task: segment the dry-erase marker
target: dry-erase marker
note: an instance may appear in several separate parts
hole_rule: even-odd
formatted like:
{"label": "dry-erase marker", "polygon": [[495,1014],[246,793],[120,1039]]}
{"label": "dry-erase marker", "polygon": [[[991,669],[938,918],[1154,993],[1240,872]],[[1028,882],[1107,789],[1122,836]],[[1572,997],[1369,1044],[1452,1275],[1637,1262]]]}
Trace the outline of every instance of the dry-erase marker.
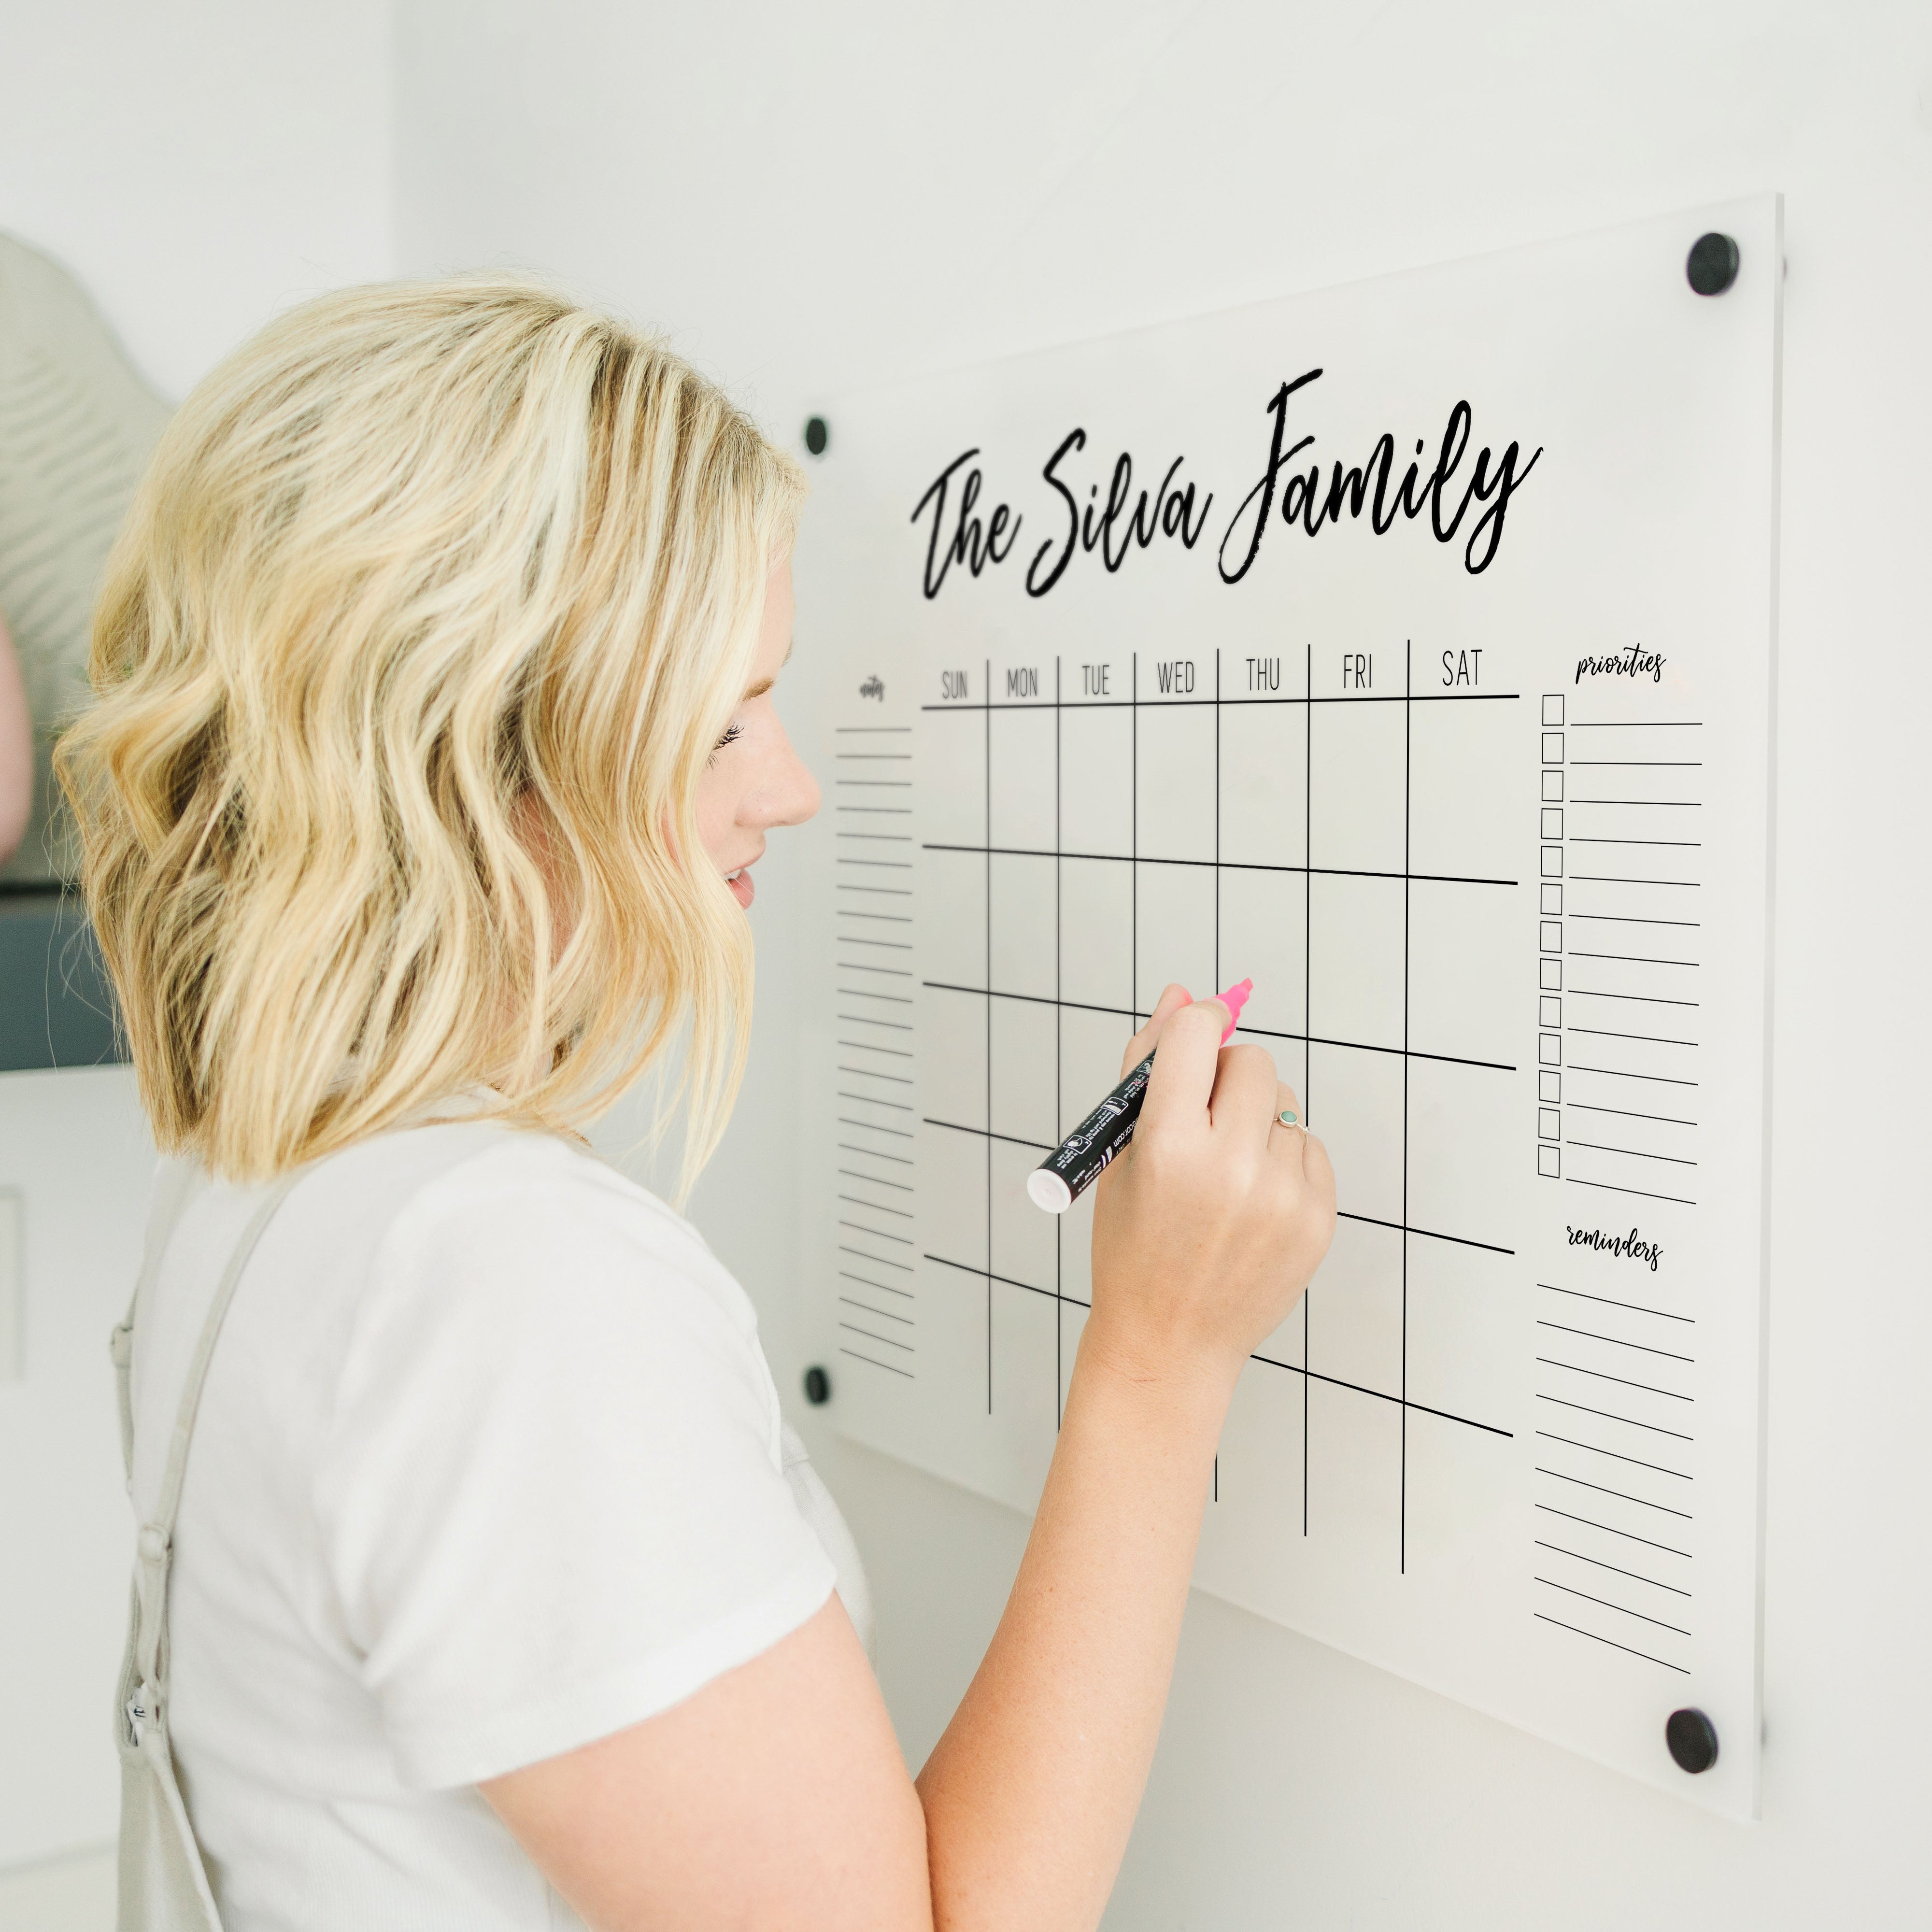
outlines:
{"label": "dry-erase marker", "polygon": [[[1036,1204],[1051,1213],[1064,1213],[1133,1138],[1154,1058],[1151,1053],[1135,1066],[1028,1178],[1028,1192]],[[1252,980],[1246,979],[1218,997],[1231,1015],[1221,1043],[1231,1037],[1240,1014],[1252,990]]]}

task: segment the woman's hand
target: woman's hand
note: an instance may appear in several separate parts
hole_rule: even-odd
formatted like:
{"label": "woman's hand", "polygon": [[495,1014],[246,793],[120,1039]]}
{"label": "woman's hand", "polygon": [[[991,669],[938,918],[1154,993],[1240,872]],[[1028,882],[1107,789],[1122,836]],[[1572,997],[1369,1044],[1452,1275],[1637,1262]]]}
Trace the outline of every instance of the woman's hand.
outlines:
{"label": "woman's hand", "polygon": [[1219,1045],[1230,1014],[1217,999],[1190,1004],[1185,988],[1171,985],[1126,1053],[1124,1072],[1154,1050],[1154,1064],[1136,1137],[1098,1183],[1093,1249],[1094,1306],[1087,1335],[1109,1362],[1141,1379],[1204,1370],[1231,1382],[1252,1350],[1286,1317],[1328,1250],[1335,1226],[1334,1174],[1322,1143],[1299,1129],[1280,1126],[1278,1114],[1300,1106],[1262,1047]]}

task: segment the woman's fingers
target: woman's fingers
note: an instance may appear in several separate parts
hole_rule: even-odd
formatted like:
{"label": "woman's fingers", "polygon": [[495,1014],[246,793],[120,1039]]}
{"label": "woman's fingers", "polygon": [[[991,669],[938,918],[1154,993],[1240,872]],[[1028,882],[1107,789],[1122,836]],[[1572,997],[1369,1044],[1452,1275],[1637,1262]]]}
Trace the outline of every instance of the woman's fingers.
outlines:
{"label": "woman's fingers", "polygon": [[1244,1043],[1221,1049],[1209,1109],[1216,1133],[1228,1130],[1264,1145],[1275,1118],[1280,1084],[1271,1054],[1259,1046]]}
{"label": "woman's fingers", "polygon": [[1210,1096],[1215,1090],[1221,1036],[1229,1022],[1228,1010],[1216,999],[1180,1006],[1166,1016],[1142,1113],[1140,1132],[1162,1133],[1205,1129]]}
{"label": "woman's fingers", "polygon": [[1151,1052],[1171,1015],[1190,1004],[1191,996],[1185,987],[1171,982],[1164,990],[1146,1024],[1135,1034],[1126,1049],[1121,1069],[1123,1076]]}

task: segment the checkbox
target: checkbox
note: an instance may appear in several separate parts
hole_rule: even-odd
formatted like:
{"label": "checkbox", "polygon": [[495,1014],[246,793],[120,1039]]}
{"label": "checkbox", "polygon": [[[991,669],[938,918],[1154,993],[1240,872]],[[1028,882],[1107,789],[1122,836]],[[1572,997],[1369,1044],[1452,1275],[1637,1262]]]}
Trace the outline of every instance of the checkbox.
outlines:
{"label": "checkbox", "polygon": [[1544,1107],[1538,1109],[1538,1133],[1540,1139],[1553,1142],[1560,1139],[1560,1112],[1556,1108]]}
{"label": "checkbox", "polygon": [[1540,911],[1545,916],[1560,916],[1563,910],[1563,888],[1562,885],[1545,884],[1540,888]]}
{"label": "checkbox", "polygon": [[1560,803],[1564,799],[1564,772],[1560,770],[1546,770],[1541,774],[1541,797],[1544,802]]}
{"label": "checkbox", "polygon": [[1555,1104],[1561,1101],[1561,1076],[1560,1072],[1546,1070],[1539,1072],[1539,1100],[1544,1103]]}
{"label": "checkbox", "polygon": [[1544,1028],[1560,1028],[1562,1023],[1562,1001],[1560,997],[1546,994],[1540,998],[1539,1003],[1539,1024]]}
{"label": "checkbox", "polygon": [[1561,840],[1564,836],[1563,829],[1564,814],[1562,808],[1545,807],[1541,812],[1541,838],[1545,840]]}
{"label": "checkbox", "polygon": [[1540,950],[1545,954],[1559,954],[1562,950],[1562,928],[1560,922],[1546,920],[1540,922]]}
{"label": "checkbox", "polygon": [[1557,1146],[1540,1143],[1538,1150],[1538,1171],[1540,1177],[1552,1178],[1560,1178],[1560,1150]]}
{"label": "checkbox", "polygon": [[1562,694],[1548,694],[1543,696],[1541,722],[1544,726],[1562,726],[1564,722],[1564,695]]}
{"label": "checkbox", "polygon": [[1562,732],[1546,732],[1542,734],[1541,762],[1546,765],[1561,765],[1564,761],[1564,736]]}
{"label": "checkbox", "polygon": [[1539,961],[1539,987],[1544,992],[1560,992],[1562,986],[1562,970],[1561,959],[1546,958]]}
{"label": "checkbox", "polygon": [[1563,871],[1563,848],[1557,845],[1545,845],[1541,848],[1541,875],[1546,878],[1562,877]]}
{"label": "checkbox", "polygon": [[1558,1034],[1544,1033],[1539,1035],[1539,1060],[1541,1065],[1547,1066],[1556,1066],[1561,1064],[1561,1037]]}

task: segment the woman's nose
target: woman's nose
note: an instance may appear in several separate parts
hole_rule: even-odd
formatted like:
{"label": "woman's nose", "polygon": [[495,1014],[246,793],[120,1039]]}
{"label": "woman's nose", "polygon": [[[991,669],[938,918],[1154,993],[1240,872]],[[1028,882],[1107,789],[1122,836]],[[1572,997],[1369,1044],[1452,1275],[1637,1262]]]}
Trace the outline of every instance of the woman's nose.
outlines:
{"label": "woman's nose", "polygon": [[755,796],[756,823],[760,828],[802,824],[816,814],[822,801],[818,782],[782,730],[769,767]]}

